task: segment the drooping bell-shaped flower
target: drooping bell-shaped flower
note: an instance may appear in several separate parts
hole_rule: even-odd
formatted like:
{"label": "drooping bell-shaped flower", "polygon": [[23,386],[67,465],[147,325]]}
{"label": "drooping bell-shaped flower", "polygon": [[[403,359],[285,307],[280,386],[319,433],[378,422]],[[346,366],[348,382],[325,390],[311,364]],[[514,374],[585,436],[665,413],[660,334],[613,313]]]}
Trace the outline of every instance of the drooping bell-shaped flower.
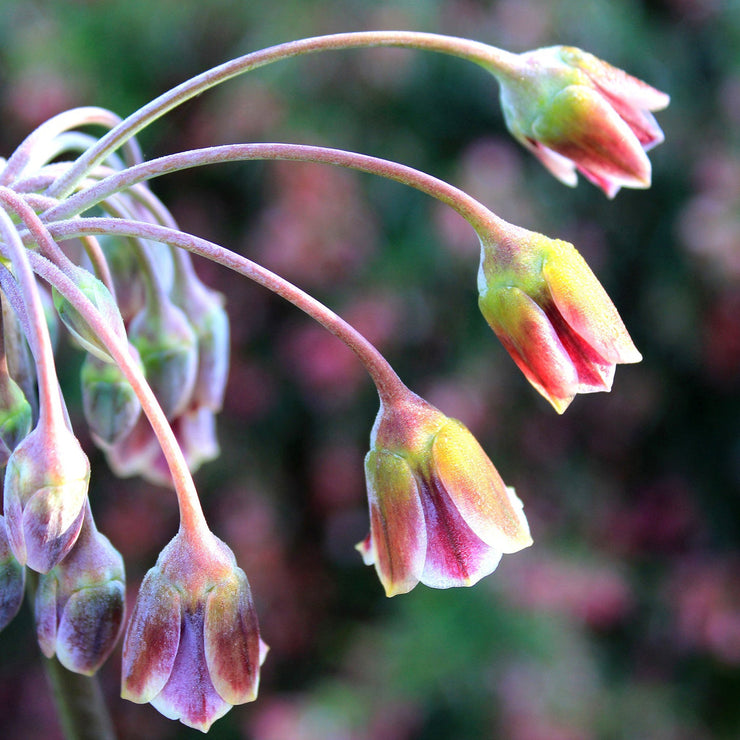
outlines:
{"label": "drooping bell-shaped flower", "polygon": [[611,300],[583,258],[571,244],[507,224],[505,236],[481,237],[482,251],[478,280],[480,309],[491,327],[532,385],[562,414],[576,394],[611,390],[616,364],[640,362],[641,358]]}
{"label": "drooping bell-shaped flower", "polygon": [[651,166],[646,152],[663,141],[663,134],[651,112],[665,108],[669,102],[669,96],[588,53],[574,47],[554,46],[507,57],[510,63],[500,68],[490,68],[499,81],[502,108],[507,126],[515,138],[536,155],[557,178],[568,185],[576,185],[578,171],[612,198],[622,187],[645,188],[651,184]]}
{"label": "drooping bell-shaped flower", "polygon": [[268,649],[260,639],[257,619],[246,574],[236,565],[233,553],[223,542],[208,532],[196,540],[182,529],[161,553],[155,566],[145,576],[127,629],[123,649],[122,678],[122,697],[138,703],[149,702],[164,715],[204,732],[234,705],[255,700],[258,690],[260,666]]}
{"label": "drooping bell-shaped flower", "polygon": [[63,424],[50,425],[41,422],[16,446],[7,463],[4,482],[4,511],[10,545],[18,561],[40,573],[46,573],[61,561],[74,545],[82,525],[90,475],[89,461],[73,433]]}
{"label": "drooping bell-shaped flower", "polygon": [[125,608],[125,579],[123,559],[107,538],[97,530],[88,506],[82,528],[73,548],[62,561],[47,573],[39,577],[34,606],[37,637],[42,652],[49,658],[55,655],[62,665],[71,671],[85,675],[93,675],[106,660],[116,643],[122,627]]}
{"label": "drooping bell-shaped flower", "polygon": [[18,612],[23,600],[25,585],[25,568],[18,562],[11,549],[7,534],[4,517],[0,515],[0,631],[6,627]]}
{"label": "drooping bell-shaped flower", "polygon": [[495,569],[503,553],[512,553],[530,545],[532,541],[520,501],[512,489],[506,486],[495,468],[474,437],[461,422],[448,417],[408,390],[391,403],[382,405],[371,436],[371,446],[365,464],[370,513],[370,534],[358,546],[366,564],[374,565],[388,596],[408,592],[419,582],[435,588],[472,585]]}

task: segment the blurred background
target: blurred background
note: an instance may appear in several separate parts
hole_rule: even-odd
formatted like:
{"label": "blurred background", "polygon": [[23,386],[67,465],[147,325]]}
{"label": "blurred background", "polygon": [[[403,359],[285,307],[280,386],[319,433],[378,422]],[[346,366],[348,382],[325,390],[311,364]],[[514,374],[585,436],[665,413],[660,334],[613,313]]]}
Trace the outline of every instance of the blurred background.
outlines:
{"label": "blurred background", "polygon": [[[271,646],[257,703],[237,707],[211,729],[212,738],[259,740],[698,740],[740,737],[740,56],[740,3],[735,0],[468,0],[277,0],[270,4],[223,0],[1,1],[0,6],[0,154],[7,157],[28,132],[52,114],[77,105],[101,105],[124,115],[186,78],[231,57],[292,38],[345,30],[404,28],[467,36],[517,52],[559,43],[580,46],[671,94],[671,107],[657,116],[668,140],[651,153],[655,177],[650,191],[621,191],[613,202],[583,180],[575,190],[560,185],[505,133],[494,80],[477,67],[443,56],[394,50],[333,52],[266,67],[191,101],[140,135],[146,156],[234,141],[298,141],[352,149],[413,165],[465,188],[508,221],[574,242],[611,294],[645,360],[618,368],[612,393],[578,397],[562,418],[529,386],[477,312],[477,249],[475,234],[448,209],[399,185],[322,166],[251,163],[221,166],[162,179],[153,185],[183,227],[260,261],[327,302],[379,346],[412,389],[469,426],[524,502],[536,544],[504,559],[496,572],[471,589],[436,591],[423,587],[389,600],[354,548],[368,528],[362,464],[378,401],[354,356],[295,309],[221,268],[198,262],[199,274],[226,295],[233,325],[233,361],[225,408],[217,423],[222,455],[195,476],[212,529],[230,544],[251,581],[265,641]],[[93,467],[91,497],[98,524],[126,557],[130,596],[178,525],[173,494],[139,479],[117,480],[93,445],[86,444]],[[6,740],[61,737],[38,656],[28,605],[0,637],[0,732]],[[119,698],[120,646],[100,674],[121,739],[195,738],[202,735]],[[76,408],[80,352],[68,351],[60,365],[68,401]],[[87,440],[78,410],[74,428]]]}

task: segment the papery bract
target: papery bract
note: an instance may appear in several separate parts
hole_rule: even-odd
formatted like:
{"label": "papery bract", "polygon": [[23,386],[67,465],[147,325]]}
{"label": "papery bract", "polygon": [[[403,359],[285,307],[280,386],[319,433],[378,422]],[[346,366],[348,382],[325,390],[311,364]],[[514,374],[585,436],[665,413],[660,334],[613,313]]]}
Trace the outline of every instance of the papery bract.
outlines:
{"label": "papery bract", "polygon": [[376,421],[365,463],[370,513],[370,534],[358,547],[366,564],[373,564],[388,596],[408,592],[419,582],[437,588],[471,585],[495,569],[503,553],[513,553],[531,544],[529,529],[519,500],[512,489],[506,486],[495,468],[471,433],[458,421],[449,418],[408,390],[391,405],[382,406]]}
{"label": "papery bract", "polygon": [[64,426],[51,432],[41,423],[15,448],[7,464],[4,482],[4,510],[10,545],[18,561],[41,573],[46,573],[64,558],[74,544],[82,524],[90,474],[89,461],[74,434]]}
{"label": "papery bract", "polygon": [[582,257],[570,243],[554,239],[507,224],[507,236],[487,241],[482,237],[482,254],[478,280],[480,309],[491,327],[532,385],[562,414],[577,393],[611,390],[616,364],[640,362],[641,358],[611,300]]}
{"label": "papery bract", "polygon": [[651,166],[646,152],[663,141],[663,133],[651,113],[667,107],[669,96],[584,51],[573,47],[555,46],[511,56],[514,62],[502,69],[493,69],[501,86],[501,103],[507,126],[515,138],[535,154],[558,179],[571,186],[577,183],[576,169],[612,198],[621,187],[647,188],[651,181]]}
{"label": "papery bract", "polygon": [[260,639],[257,619],[246,575],[236,564],[233,554],[225,544],[212,535],[202,536],[195,542],[182,530],[162,551],[156,565],[144,578],[127,630],[123,648],[122,697],[138,703],[149,702],[164,715],[205,732],[215,720],[222,716],[234,705],[254,700],[257,694],[260,668],[267,649]]}
{"label": "papery bract", "polygon": [[66,557],[48,573],[40,575],[34,606],[37,636],[42,652],[49,658],[55,655],[62,665],[71,671],[91,676],[100,668],[114,647],[122,627],[125,608],[125,576],[123,559],[107,538],[97,531],[88,507],[85,518],[75,545]]}

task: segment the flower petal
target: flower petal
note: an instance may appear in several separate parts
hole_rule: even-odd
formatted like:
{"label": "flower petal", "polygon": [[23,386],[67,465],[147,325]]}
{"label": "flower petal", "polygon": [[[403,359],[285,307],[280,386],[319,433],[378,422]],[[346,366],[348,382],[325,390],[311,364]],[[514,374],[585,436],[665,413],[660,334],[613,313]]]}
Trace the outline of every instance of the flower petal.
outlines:
{"label": "flower petal", "polygon": [[504,553],[516,552],[532,544],[529,528],[519,499],[512,495],[492,463],[475,438],[464,425],[455,420],[450,419],[436,436],[432,447],[433,469],[441,485],[465,522],[476,535],[487,544]]}
{"label": "flower petal", "polygon": [[651,177],[651,167],[650,162],[639,140],[630,127],[598,91],[581,85],[572,85],[562,90],[550,101],[547,109],[532,125],[533,136],[549,148],[570,159],[581,169],[620,185],[636,188],[649,188]]}
{"label": "flower petal", "polygon": [[427,538],[424,522],[424,515],[419,495],[418,484],[410,467],[403,458],[383,450],[377,451],[371,450],[366,457],[365,465],[371,524],[370,539],[364,549],[363,558],[367,564],[374,563],[387,596],[409,592],[418,582],[423,569],[427,546]]}
{"label": "flower petal", "polygon": [[260,643],[257,617],[251,597],[250,589],[245,573],[239,569],[235,571],[236,578],[225,581],[211,590],[206,601],[204,634],[205,644],[205,656],[211,680],[215,689],[223,700],[232,705],[253,701],[256,697],[259,683]]}
{"label": "flower petal", "polygon": [[632,341],[617,310],[608,295],[583,258],[571,244],[563,241],[554,241],[542,267],[542,273],[556,307],[569,326],[595,350],[606,364],[639,362],[642,358]]}
{"label": "flower petal", "polygon": [[561,414],[566,408],[578,391],[578,377],[574,366],[549,319],[540,306],[522,290],[516,287],[505,286],[488,292],[481,300],[483,312],[492,328],[529,381],[553,406]]}
{"label": "flower petal", "polygon": [[120,581],[111,581],[104,585],[82,589],[72,594],[65,606],[59,625],[56,643],[56,655],[61,664],[69,670],[86,675],[93,675],[105,661],[115,645],[124,616],[125,591],[124,584]]}
{"label": "flower petal", "polygon": [[122,697],[137,703],[150,702],[164,687],[172,671],[180,640],[181,618],[180,614],[181,602],[180,595],[155,568],[148,572],[144,579],[128,625],[123,647],[122,666]]}
{"label": "flower petal", "polygon": [[195,612],[187,612],[183,614],[178,651],[168,680],[162,691],[152,698],[150,703],[167,718],[179,720],[188,726],[207,732],[212,723],[228,712],[232,705],[222,699],[216,691],[210,678],[205,656],[204,631],[204,609],[201,605]]}
{"label": "flower petal", "polygon": [[422,501],[425,515],[428,543],[424,569],[420,580],[427,586],[443,589],[447,588],[473,585],[496,568],[501,558],[502,553],[481,540],[469,527],[445,491],[437,481],[433,480],[428,485],[425,481],[422,487]]}

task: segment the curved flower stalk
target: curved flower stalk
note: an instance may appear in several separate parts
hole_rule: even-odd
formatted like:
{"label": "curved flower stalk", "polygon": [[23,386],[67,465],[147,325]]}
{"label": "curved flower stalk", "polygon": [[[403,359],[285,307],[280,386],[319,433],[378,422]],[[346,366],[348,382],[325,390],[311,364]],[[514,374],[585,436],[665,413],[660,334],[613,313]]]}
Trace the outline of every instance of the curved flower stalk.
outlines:
{"label": "curved flower stalk", "polygon": [[257,695],[260,668],[268,649],[260,638],[256,615],[246,574],[237,566],[233,555],[227,546],[213,535],[193,539],[181,530],[161,553],[156,564],[144,578],[127,630],[123,650],[122,677],[122,697],[138,703],[150,703],[164,715],[204,732],[234,705],[253,701]]}
{"label": "curved flower stalk", "polygon": [[409,592],[418,582],[436,588],[473,585],[496,568],[503,553],[514,553],[532,544],[522,504],[512,489],[506,486],[495,468],[471,433],[458,421],[449,418],[406,389],[382,404],[371,435],[371,448],[365,459],[365,465],[370,512],[370,534],[358,546],[366,565],[374,565],[388,596]]}

